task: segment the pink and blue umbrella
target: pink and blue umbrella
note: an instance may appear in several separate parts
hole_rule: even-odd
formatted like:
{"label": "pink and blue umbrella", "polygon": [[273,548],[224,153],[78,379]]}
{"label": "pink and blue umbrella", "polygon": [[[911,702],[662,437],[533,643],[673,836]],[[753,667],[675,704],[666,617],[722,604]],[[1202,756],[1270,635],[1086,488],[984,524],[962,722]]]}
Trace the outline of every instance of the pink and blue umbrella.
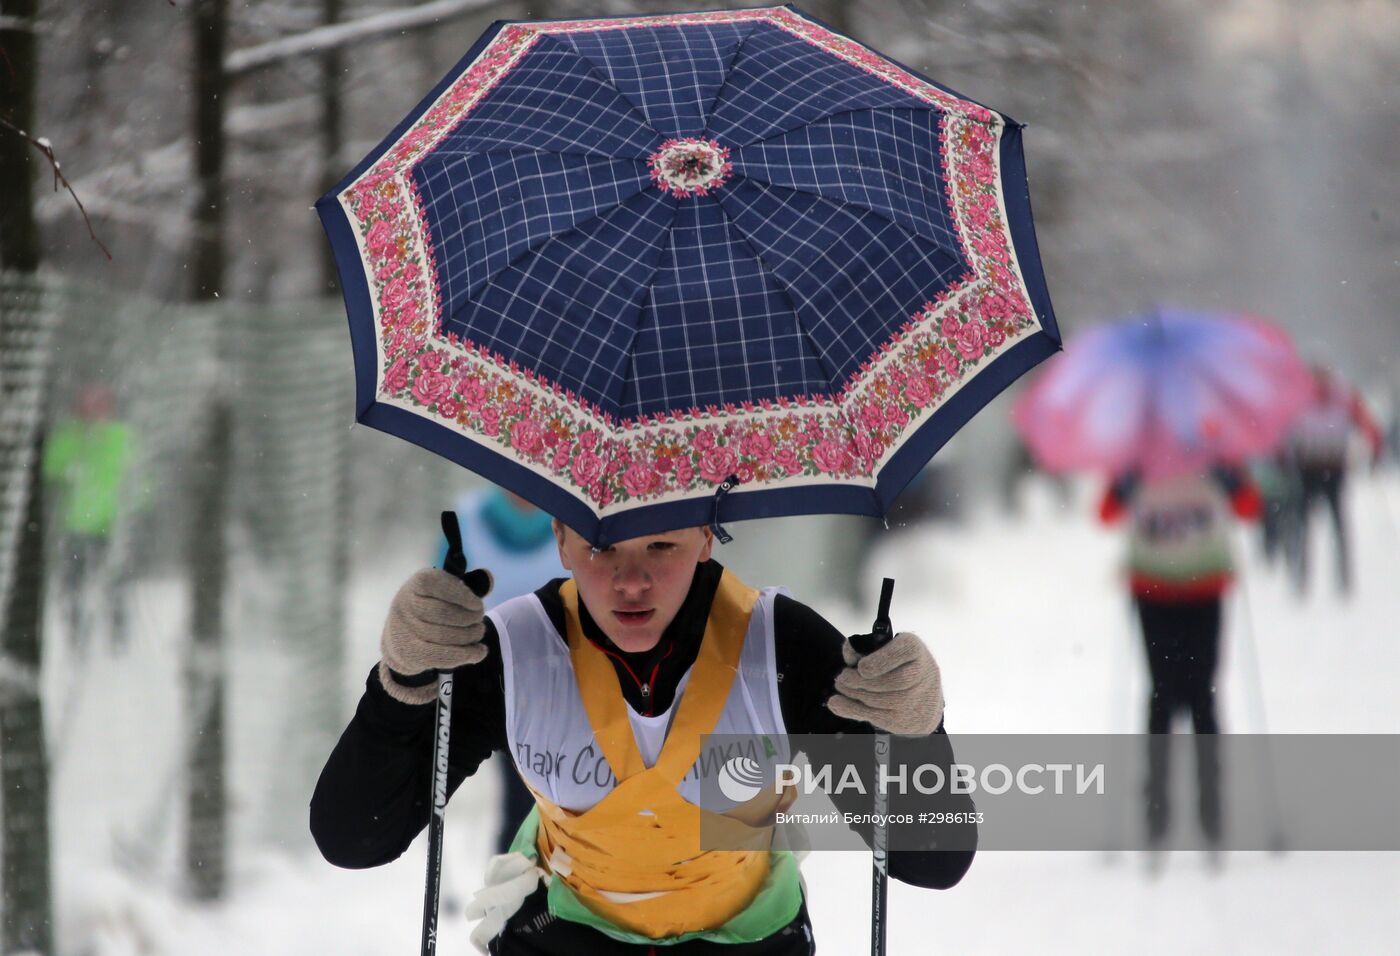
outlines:
{"label": "pink and blue umbrella", "polygon": [[1137,470],[1150,479],[1200,471],[1220,462],[1238,463],[1274,451],[1311,394],[1311,375],[1286,334],[1276,327],[1255,317],[1164,309],[1097,327],[1074,338],[1065,354],[1055,358],[1021,398],[1013,412],[1014,422],[1039,463],[1051,471],[1095,470],[1116,474]]}
{"label": "pink and blue umbrella", "polygon": [[349,313],[357,379],[357,419],[451,458],[535,503],[598,543],[714,520],[807,513],[844,512],[880,515],[941,445],[1004,386],[1059,347],[1035,241],[1018,124],[826,28],[790,6],[663,16],[496,24],[378,147],[316,205],[336,255]]}

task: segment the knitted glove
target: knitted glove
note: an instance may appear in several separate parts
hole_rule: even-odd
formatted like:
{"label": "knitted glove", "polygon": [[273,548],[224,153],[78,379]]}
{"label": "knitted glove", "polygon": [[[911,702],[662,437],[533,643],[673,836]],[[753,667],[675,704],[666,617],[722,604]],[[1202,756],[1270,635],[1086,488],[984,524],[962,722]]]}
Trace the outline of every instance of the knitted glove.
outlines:
{"label": "knitted glove", "polygon": [[944,703],[939,666],[922,640],[912,633],[900,633],[886,645],[863,657],[855,653],[848,638],[842,648],[847,667],[835,679],[836,694],[827,701],[828,710],[840,717],[869,723],[879,730],[899,735],[924,736],[936,730],[942,719]]}
{"label": "knitted glove", "polygon": [[490,574],[479,569],[473,572],[473,587],[443,570],[428,568],[415,573],[399,590],[393,599],[381,638],[380,682],[391,696],[405,703],[422,704],[434,700],[437,692],[431,672],[478,663],[486,657],[487,649],[481,642],[485,632],[483,598],[491,590]]}

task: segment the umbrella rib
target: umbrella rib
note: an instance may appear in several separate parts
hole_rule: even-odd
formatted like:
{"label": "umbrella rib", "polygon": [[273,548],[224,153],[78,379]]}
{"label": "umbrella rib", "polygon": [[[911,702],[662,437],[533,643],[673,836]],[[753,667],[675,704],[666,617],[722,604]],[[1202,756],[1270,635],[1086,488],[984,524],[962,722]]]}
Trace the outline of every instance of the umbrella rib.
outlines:
{"label": "umbrella rib", "polygon": [[725,89],[729,87],[734,68],[744,48],[759,26],[756,20],[736,47],[734,53],[725,69],[724,76],[703,116],[705,126],[700,138],[706,138],[712,135],[710,125],[715,109]]}
{"label": "umbrella rib", "polygon": [[1237,389],[1206,366],[1197,364],[1197,372],[1215,388],[1227,396],[1240,407],[1249,410],[1252,415],[1255,410],[1255,405],[1244,398],[1242,394]]}
{"label": "umbrella rib", "polygon": [[770,278],[771,284],[781,292],[792,310],[795,325],[807,341],[827,377],[829,391],[836,391],[837,373],[812,335],[809,329],[803,323],[795,300],[790,290],[781,280],[779,275],[765,261],[760,251],[737,221],[727,213],[722,199],[716,203],[726,222],[752,252],[756,261],[762,269],[765,276]]}
{"label": "umbrella rib", "polygon": [[637,196],[645,194],[652,183],[648,182],[643,184],[635,191],[622,198],[617,204],[595,213],[570,225],[567,229],[560,232],[542,236],[538,242],[528,244],[497,269],[485,276],[475,286],[467,288],[466,295],[470,299],[497,277],[514,266],[523,258],[536,252],[548,243],[568,236],[579,231],[584,227],[615,212]]}
{"label": "umbrella rib", "polygon": [[[764,184],[774,189],[778,189],[810,195],[827,202],[843,206],[850,206],[861,209],[899,229],[909,232],[936,244],[941,251],[945,248],[944,242],[936,237],[911,229],[881,211],[863,204],[843,199],[838,200],[809,188],[776,183],[762,177],[745,172],[736,172],[736,178],[741,178]],[[963,259],[959,253],[951,257],[960,263]]]}
{"label": "umbrella rib", "polygon": [[[632,347],[638,333],[641,321],[651,297],[655,279],[666,251],[670,245],[673,234],[674,223],[679,210],[678,204],[672,203],[672,214],[667,224],[663,239],[656,244],[657,251],[650,274],[642,285],[644,293],[639,302],[632,324],[631,334],[623,353],[629,357],[629,364],[635,367],[635,358],[632,352]],[[619,393],[614,399],[614,404],[618,409],[619,422],[624,419],[621,406],[621,392],[627,380],[620,377]]]}
{"label": "umbrella rib", "polygon": [[588,70],[592,72],[603,85],[615,92],[620,100],[627,105],[636,116],[642,127],[652,132],[660,141],[668,138],[655,128],[640,108],[619,89],[612,80],[599,70],[597,66],[589,59],[567,44],[548,34],[540,34],[541,39],[552,43],[585,64]]}
{"label": "umbrella rib", "polygon": [[[1193,366],[1194,371],[1201,379],[1226,396],[1231,401],[1252,412],[1253,406],[1242,397],[1239,391],[1230,385],[1205,366],[1198,363]],[[1160,390],[1162,385],[1161,364],[1152,365],[1153,379],[1148,408],[1149,419],[1156,425],[1163,421],[1157,411],[1160,400]]]}
{"label": "umbrella rib", "polygon": [[910,112],[943,112],[930,105],[925,110],[912,106],[867,106],[844,109],[803,121],[793,126],[780,129],[758,139],[732,146],[737,150],[759,145],[789,134],[799,129],[844,116],[880,111],[906,110]]}
{"label": "umbrella rib", "polygon": [[494,156],[526,155],[576,156],[596,160],[606,160],[616,162],[632,162],[645,166],[647,162],[646,157],[617,156],[606,153],[565,150],[555,150],[524,147],[508,147],[476,151],[442,148],[435,148],[427,159],[436,156],[449,156],[459,158],[470,158]]}
{"label": "umbrella rib", "polygon": [[[1160,419],[1158,414],[1160,382],[1160,373],[1159,366],[1155,364],[1148,367],[1150,374],[1142,410],[1142,433],[1145,439],[1156,436]],[[1143,470],[1143,462],[1139,455],[1133,465],[1134,469],[1140,472]],[[1143,443],[1138,443],[1137,448],[1143,447]]]}

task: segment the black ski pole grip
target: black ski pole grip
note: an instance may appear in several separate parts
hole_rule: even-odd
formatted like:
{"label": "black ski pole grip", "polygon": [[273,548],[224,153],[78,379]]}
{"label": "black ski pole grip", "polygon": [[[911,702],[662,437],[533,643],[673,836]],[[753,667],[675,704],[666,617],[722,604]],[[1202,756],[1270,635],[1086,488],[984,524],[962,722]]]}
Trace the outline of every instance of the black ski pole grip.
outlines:
{"label": "black ski pole grip", "polygon": [[444,510],[441,514],[442,529],[448,543],[448,550],[443,562],[443,570],[463,581],[478,597],[483,597],[490,591],[492,583],[490,573],[483,569],[468,571],[457,514],[451,510]]}
{"label": "black ski pole grip", "polygon": [[448,543],[448,548],[443,565],[443,570],[460,578],[466,571],[466,563],[458,519],[454,510],[444,510],[441,514],[441,521],[442,529]]}
{"label": "black ski pole grip", "polygon": [[892,624],[889,615],[895,580],[889,578],[883,578],[880,600],[875,621],[869,634],[854,635],[850,639],[852,649],[862,656],[868,655],[891,641],[894,635]]}

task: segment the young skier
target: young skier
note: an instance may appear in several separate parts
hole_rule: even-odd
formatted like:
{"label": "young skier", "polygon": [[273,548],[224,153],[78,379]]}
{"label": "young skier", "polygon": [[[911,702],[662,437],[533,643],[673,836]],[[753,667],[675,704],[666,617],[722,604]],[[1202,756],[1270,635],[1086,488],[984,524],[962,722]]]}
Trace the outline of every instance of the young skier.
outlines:
{"label": "young skier", "polygon": [[[695,840],[698,809],[681,782],[696,759],[702,734],[871,733],[873,728],[906,736],[942,735],[943,696],[938,666],[920,638],[907,632],[863,658],[815,611],[772,589],[754,591],[712,559],[709,527],[643,536],[594,551],[583,537],[555,521],[559,559],[572,574],[485,613],[480,597],[443,570],[420,570],[395,595],[382,636],[382,661],[371,673],[355,716],[329,758],[311,802],[311,831],[327,860],[343,867],[378,866],[399,856],[428,821],[435,668],[455,669],[448,789],[452,790],[494,750],[510,753],[537,803],[515,839],[515,853],[494,859],[477,910],[487,916],[472,938],[495,954],[811,954],[816,946],[792,855],[770,850],[702,851]],[[968,869],[974,850],[892,850],[888,873],[902,882],[929,888],[951,888]]]}

